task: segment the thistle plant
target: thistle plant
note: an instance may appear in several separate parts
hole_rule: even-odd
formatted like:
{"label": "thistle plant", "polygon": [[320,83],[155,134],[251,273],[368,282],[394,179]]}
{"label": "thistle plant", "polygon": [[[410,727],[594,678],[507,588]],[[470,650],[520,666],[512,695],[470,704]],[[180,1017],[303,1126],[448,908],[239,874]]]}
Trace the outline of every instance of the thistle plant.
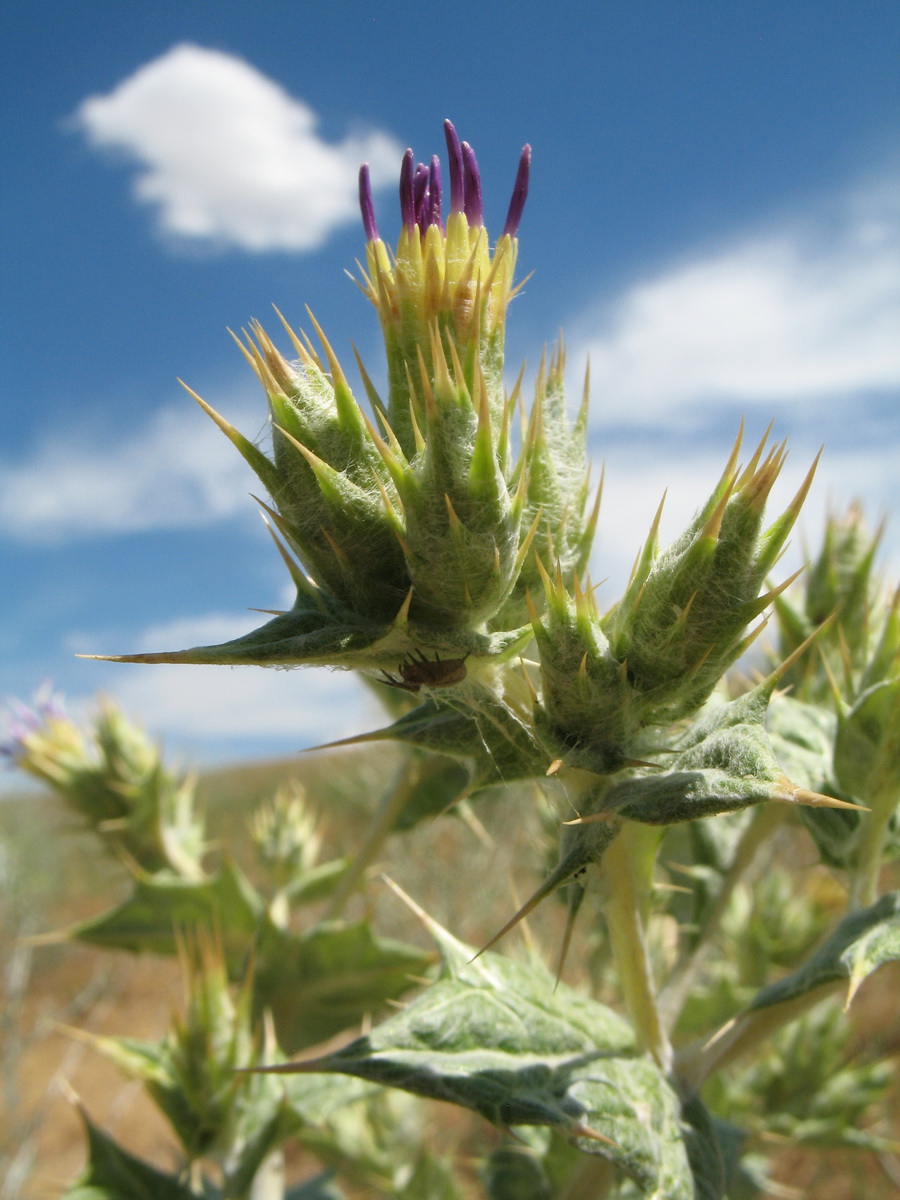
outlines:
{"label": "thistle plant", "polygon": [[[242,1035],[204,1042],[204,1053],[264,1081],[246,1116],[211,1133],[226,1196],[280,1194],[271,1156],[295,1136],[351,1183],[380,1120],[375,1109],[400,1091],[469,1108],[504,1132],[482,1167],[489,1198],[604,1196],[710,1200],[760,1195],[759,1148],[766,1131],[818,1144],[893,1149],[882,1129],[864,1125],[887,1084],[883,1066],[850,1056],[843,1018],[816,1005],[849,984],[847,1004],[876,967],[900,957],[900,892],[881,892],[880,867],[897,845],[900,607],[874,574],[875,546],[856,511],[828,525],[823,552],[802,583],[770,580],[793,529],[816,468],[778,516],[765,513],[787,452],[764,437],[744,458],[742,430],[706,503],[671,546],[660,546],[658,513],[620,601],[602,611],[590,580],[590,553],[600,502],[589,481],[587,383],[574,420],[567,413],[564,347],[542,358],[527,411],[521,378],[506,388],[504,344],[532,153],[523,148],[501,237],[489,242],[476,155],[446,122],[448,189],[437,157],[420,164],[408,150],[400,172],[400,238],[388,246],[377,229],[367,167],[359,175],[366,248],[356,283],[377,311],[387,355],[385,396],[357,358],[365,402],[355,396],[331,343],[309,313],[317,344],[279,315],[290,358],[256,320],[235,341],[267,396],[272,432],[268,453],[195,397],[256,473],[269,498],[259,501],[296,590],[296,602],[252,633],[219,646],[115,657],[114,661],[339,668],[357,670],[384,698],[390,723],[351,742],[397,741],[408,749],[351,856],[319,863],[320,837],[303,795],[282,793],[251,826],[266,887],[258,888],[227,860],[210,869],[180,788],[115,715],[101,717],[103,758],[85,774],[80,737],[50,711],[18,736],[17,760],[55,786],[127,854],[135,892],[119,909],[73,930],[71,936],[125,949],[175,953],[188,925],[213,935],[219,958],[187,970],[200,999],[242,986],[231,1016]],[[437,945],[437,960],[347,921],[346,906],[373,886],[370,869],[389,840],[451,809],[484,834],[475,806],[506,789],[553,815],[557,860],[518,911],[497,913],[487,946],[467,946],[393,884]],[[416,1197],[473,1195],[422,1142],[409,1169],[362,1173],[376,1194]],[[842,904],[826,912],[809,901],[808,876],[789,861],[761,882],[760,854],[809,843],[839,875]],[[568,914],[554,944],[523,962],[494,948],[517,924],[563,887]],[[774,612],[780,646],[753,687],[729,677]],[[313,1056],[310,1048],[416,987],[405,1009]],[[599,992],[585,993],[589,940],[602,925],[610,952]],[[162,837],[146,840],[148,794],[163,829],[182,821],[191,870]],[[134,799],[126,812],[99,819],[97,771]],[[231,1103],[241,1089],[213,1067],[195,1076]],[[172,1074],[190,1022],[152,1059]],[[219,1028],[227,1007],[193,1005],[191,1020]],[[778,1081],[789,1070],[823,1093],[814,1101]],[[210,1148],[181,1138],[188,1168],[195,1170]],[[349,1150],[343,1117],[370,1103]],[[291,1196],[342,1195],[321,1179]],[[841,1127],[840,1104],[862,1124],[850,1138]],[[802,1029],[829,1051],[807,1056]],[[757,1066],[735,1073],[732,1062],[756,1052]]]}

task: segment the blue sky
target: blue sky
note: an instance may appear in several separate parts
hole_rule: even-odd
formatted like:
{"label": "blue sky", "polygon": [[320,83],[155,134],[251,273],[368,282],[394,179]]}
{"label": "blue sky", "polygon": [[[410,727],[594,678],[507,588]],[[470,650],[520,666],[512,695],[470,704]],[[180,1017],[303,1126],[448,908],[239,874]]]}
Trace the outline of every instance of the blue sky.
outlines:
{"label": "blue sky", "polygon": [[[827,447],[805,526],[814,545],[823,512],[860,496],[873,522],[900,503],[900,8],[892,2],[564,3],[552,17],[545,3],[255,3],[33,3],[7,8],[0,39],[4,124],[3,438],[0,447],[1,694],[27,695],[48,678],[78,706],[99,690],[114,694],[170,746],[200,762],[292,751],[380,720],[360,686],[343,674],[109,665],[76,660],[75,653],[174,649],[231,637],[259,621],[248,607],[279,607],[289,600],[285,574],[249,496],[255,484],[231,448],[175,382],[180,377],[251,436],[264,433],[264,399],[225,332],[257,316],[273,329],[272,302],[299,326],[308,304],[345,360],[353,340],[377,377],[381,356],[376,317],[346,275],[364,246],[354,196],[360,158],[372,162],[380,229],[393,240],[399,224],[395,179],[407,144],[423,159],[442,149],[441,122],[448,115],[479,154],[489,230],[500,231],[522,143],[533,144],[532,186],[520,232],[519,271],[534,274],[511,308],[507,344],[510,375],[565,330],[574,397],[590,352],[593,381],[592,451],[609,478],[594,568],[612,604],[664,488],[670,489],[663,531],[673,537],[712,487],[743,414],[752,438],[772,420],[793,447],[778,500],[786,502],[821,443]],[[885,537],[885,564],[900,575],[900,517]]]}

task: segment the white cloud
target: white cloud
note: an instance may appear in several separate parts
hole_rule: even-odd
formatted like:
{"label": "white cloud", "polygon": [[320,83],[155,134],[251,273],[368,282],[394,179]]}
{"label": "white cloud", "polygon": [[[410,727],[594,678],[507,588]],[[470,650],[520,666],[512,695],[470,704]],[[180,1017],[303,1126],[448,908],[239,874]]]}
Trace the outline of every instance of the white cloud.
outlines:
{"label": "white cloud", "polygon": [[574,342],[576,362],[590,352],[595,395],[601,397],[594,419],[642,426],[705,417],[713,405],[751,406],[823,402],[900,389],[900,192],[896,178],[869,185],[840,199],[825,216],[814,202],[806,216],[712,252],[702,251],[678,265],[632,286],[624,295],[584,316]]}
{"label": "white cloud", "polygon": [[250,611],[242,613],[211,613],[198,616],[179,618],[150,627],[139,634],[134,646],[133,653],[151,653],[200,646],[219,644],[242,636],[270,619],[269,615]]}
{"label": "white cloud", "polygon": [[[65,709],[79,725],[91,724],[96,714],[98,694],[112,696],[128,718],[147,730],[150,736],[163,742],[168,761],[198,766],[297,754],[315,746],[384,727],[390,720],[371,693],[352,672],[309,669],[286,671],[254,667],[228,668],[220,666],[134,665],[93,662],[82,664],[80,685],[91,691],[70,691],[65,697]],[[0,772],[0,796],[28,789],[28,779],[20,773]],[[0,738],[6,736],[7,718],[0,703]],[[152,631],[136,635],[134,644],[145,644]]]}
{"label": "white cloud", "polygon": [[[266,753],[287,753],[377,728],[390,722],[372,695],[353,672],[313,668],[267,669],[256,666],[227,667],[174,664],[121,664],[93,660],[82,662],[82,683],[96,692],[112,694],[126,713],[173,747],[205,746],[216,757],[227,751],[230,757]],[[64,641],[71,653],[90,654],[126,649],[130,653],[165,651],[219,643],[247,633],[270,619],[265,613],[247,612],[212,612],[180,617],[135,631],[117,645],[110,645],[108,634],[87,631],[71,632]],[[88,712],[92,703],[89,697],[72,697],[69,711]]]}
{"label": "white cloud", "polygon": [[[187,404],[179,408],[167,407],[157,411],[143,427],[125,438],[84,446],[58,440],[47,440],[28,461],[0,463],[0,532],[23,541],[53,543],[64,539],[136,532],[162,528],[198,528],[225,517],[252,511],[251,491],[260,492],[261,486],[227,439],[210,420]],[[259,407],[252,420],[259,421]]]}
{"label": "white cloud", "polygon": [[373,714],[373,702],[361,682],[348,672],[308,669],[287,671],[248,667],[156,665],[120,666],[121,678],[114,678],[116,699],[123,709],[158,734],[183,741],[192,739],[291,740],[297,750],[366,731],[389,721]]}
{"label": "white cloud", "polygon": [[[637,435],[617,442],[608,458],[603,502],[591,566],[593,581],[606,580],[596,593],[601,610],[607,609],[620,597],[635,559],[646,538],[664,490],[667,494],[660,527],[660,544],[665,547],[677,537],[708,498],[723,469],[730,446],[701,444],[675,450],[666,440]],[[900,482],[896,470],[896,444],[888,444],[880,451],[837,443],[826,447],[809,494],[790,539],[789,547],[772,576],[776,581],[787,577],[820,549],[826,515],[844,512],[852,500],[861,498],[870,529],[874,529],[885,513],[900,511]],[[767,506],[768,520],[773,522],[796,494],[818,449],[812,434],[793,440],[788,459]],[[879,562],[892,580],[900,577],[900,519],[887,524]],[[746,438],[741,460],[746,462],[755,446],[753,437]]]}
{"label": "white cloud", "polygon": [[136,200],[157,206],[161,230],[181,237],[207,240],[252,251],[282,250],[303,251],[319,247],[333,230],[357,216],[357,174],[361,161],[369,161],[374,188],[396,178],[403,147],[379,131],[358,132],[333,145],[317,135],[317,113],[247,63],[232,55],[183,43],[137,70],[108,94],[86,98],[75,112],[75,123],[95,148],[122,151],[141,165],[133,186]]}

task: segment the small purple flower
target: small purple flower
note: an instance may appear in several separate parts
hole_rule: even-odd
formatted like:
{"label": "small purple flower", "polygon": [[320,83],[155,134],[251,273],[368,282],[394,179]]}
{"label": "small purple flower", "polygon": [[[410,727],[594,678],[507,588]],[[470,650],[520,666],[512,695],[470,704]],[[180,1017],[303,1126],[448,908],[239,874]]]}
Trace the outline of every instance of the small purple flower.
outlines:
{"label": "small purple flower", "polygon": [[436,225],[443,230],[443,224],[441,219],[442,197],[442,184],[439,158],[435,154],[431,160],[429,171],[428,194],[428,204],[427,223]]}
{"label": "small purple flower", "polygon": [[27,742],[31,736],[39,731],[51,720],[66,720],[66,715],[61,697],[53,693],[51,683],[45,682],[35,693],[32,707],[13,697],[8,702],[7,736],[0,744],[0,756],[8,759],[12,765],[17,765],[28,752]]}
{"label": "small purple flower", "polygon": [[[445,121],[449,210],[444,202],[444,182],[438,157],[433,155],[428,164],[417,161],[411,148],[404,153],[398,186],[402,228],[394,250],[380,239],[375,222],[369,168],[363,164],[359,179],[360,203],[367,241],[361,288],[377,310],[388,340],[389,355],[396,356],[396,380],[418,379],[423,356],[428,370],[435,326],[448,331],[460,362],[471,363],[473,350],[493,374],[508,305],[518,289],[513,285],[519,244],[516,237],[528,190],[531,150],[527,144],[522,151],[503,232],[493,246],[485,228],[481,177],[475,153],[470,143],[461,141],[451,121]],[[403,444],[411,447],[416,440],[408,415],[413,396],[398,384],[404,399],[389,403],[391,426]],[[498,429],[502,426],[504,402],[498,391],[493,400]]]}
{"label": "small purple flower", "polygon": [[422,227],[427,205],[429,170],[424,163],[418,163],[416,167],[413,189],[414,203],[416,222],[423,233]]}

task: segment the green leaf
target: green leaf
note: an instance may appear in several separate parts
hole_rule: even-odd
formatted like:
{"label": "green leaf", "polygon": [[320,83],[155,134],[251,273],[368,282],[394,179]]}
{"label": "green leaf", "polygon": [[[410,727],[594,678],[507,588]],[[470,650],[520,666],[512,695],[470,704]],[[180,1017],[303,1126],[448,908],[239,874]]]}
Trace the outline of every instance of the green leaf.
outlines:
{"label": "green leaf", "polygon": [[495,1149],[488,1160],[484,1174],[485,1189],[489,1200],[553,1200],[554,1190],[545,1172],[542,1161],[529,1146],[505,1144]]}
{"label": "green leaf", "polygon": [[862,694],[849,712],[839,720],[834,752],[834,766],[840,784],[866,804],[896,806],[900,788],[900,678],[877,683]]}
{"label": "green leaf", "polygon": [[340,885],[351,864],[351,858],[340,858],[325,862],[301,871],[282,889],[282,893],[292,904],[297,906],[316,903],[329,898]]}
{"label": "green leaf", "polygon": [[[777,757],[788,776],[796,783],[811,790],[850,799],[833,781],[833,752],[837,729],[837,718],[829,709],[780,694],[773,699],[768,716],[768,732]],[[847,809],[813,808],[802,806],[797,815],[813,837],[823,861],[831,866],[845,868],[854,861],[857,838],[862,814]]]}
{"label": "green leaf", "polygon": [[611,786],[604,799],[607,807],[623,817],[652,824],[669,824],[725,813],[769,801],[827,804],[830,799],[792,784],[778,762],[764,727],[768,704],[776,682],[774,674],[756,688],[727,703],[712,708],[691,725],[676,745],[678,753],[668,760],[666,771],[625,780]]}
{"label": "green leaf", "polygon": [[689,1096],[685,1102],[683,1108],[685,1143],[694,1181],[694,1200],[724,1200],[728,1173],[725,1151],[721,1143],[716,1123],[698,1096]]}
{"label": "green leaf", "polygon": [[264,908],[262,900],[236,865],[226,862],[212,878],[199,883],[162,875],[136,877],[131,895],[122,904],[99,917],[74,926],[66,933],[69,938],[111,949],[121,949],[136,953],[177,954],[177,935],[184,930],[209,929],[221,942],[230,976],[238,979],[243,976],[247,954],[263,920]]}
{"label": "green leaf", "polygon": [[403,1011],[343,1049],[310,1062],[274,1068],[279,1071],[335,1071],[470,1108],[498,1126],[544,1124],[565,1134],[584,1152],[603,1155],[632,1177],[646,1193],[664,1195],[670,1200],[693,1200],[693,1184],[680,1129],[680,1101],[651,1058],[637,1053],[631,1028],[610,1009],[558,985],[543,971],[486,953],[473,963],[456,962],[455,973],[430,987]]}
{"label": "green leaf", "polygon": [[174,1176],[161,1172],[142,1160],[131,1155],[94,1125],[86,1113],[81,1111],[88,1142],[88,1163],[82,1175],[65,1193],[63,1200],[197,1200],[197,1196]]}
{"label": "green leaf", "polygon": [[268,922],[257,950],[254,1001],[258,1011],[271,1010],[280,1047],[290,1054],[358,1024],[366,1015],[382,1009],[387,1000],[396,999],[413,986],[410,975],[419,975],[433,963],[433,956],[409,945],[375,936],[366,922],[345,926],[326,923],[298,936]]}
{"label": "green leaf", "polygon": [[848,1005],[865,978],[883,964],[900,959],[900,891],[884,894],[872,907],[847,915],[819,949],[797,970],[760,991],[748,1007],[749,1012],[785,1002],[839,980],[849,979]]}
{"label": "green leaf", "polygon": [[393,826],[394,832],[406,832],[424,820],[438,816],[450,809],[454,804],[468,789],[470,777],[469,770],[462,764],[444,756],[413,751],[414,759],[410,762],[406,801]]}
{"label": "green leaf", "polygon": [[403,590],[396,595],[399,614],[393,623],[383,624],[348,611],[323,592],[310,596],[300,593],[292,611],[278,615],[255,630],[225,643],[177,651],[94,657],[115,662],[250,665],[277,667],[326,666],[392,672],[411,653],[439,654],[443,659],[464,658],[491,663],[508,659],[531,638],[530,628],[488,634],[470,629],[409,623],[401,608]]}
{"label": "green leaf", "polygon": [[345,1200],[345,1194],[333,1179],[334,1171],[325,1171],[286,1192],[284,1200]]}

